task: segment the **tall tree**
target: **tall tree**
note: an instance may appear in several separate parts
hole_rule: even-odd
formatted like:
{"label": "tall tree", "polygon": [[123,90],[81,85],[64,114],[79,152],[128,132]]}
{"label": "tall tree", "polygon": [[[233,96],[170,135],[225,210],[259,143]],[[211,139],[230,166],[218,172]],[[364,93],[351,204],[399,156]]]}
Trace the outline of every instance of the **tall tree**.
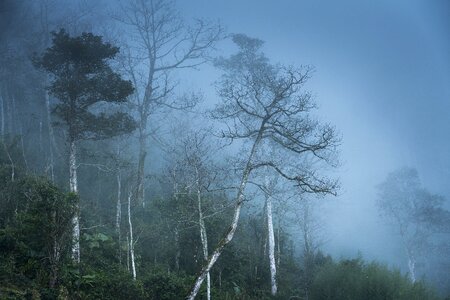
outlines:
{"label": "tall tree", "polygon": [[[59,120],[59,124],[65,127],[67,140],[69,148],[69,184],[71,192],[78,193],[77,172],[77,143],[82,140],[94,139],[92,140],[104,139],[130,132],[135,129],[135,122],[127,113],[117,109],[110,113],[100,105],[107,103],[111,105],[125,103],[128,97],[133,91],[132,83],[122,79],[120,75],[114,72],[109,65],[108,61],[116,56],[119,50],[117,47],[103,41],[101,36],[97,36],[90,33],[84,33],[79,36],[72,37],[62,28],[59,32],[53,33],[53,45],[47,49],[42,56],[36,58],[35,64],[49,73],[52,77],[48,92],[60,101],[53,107],[53,112]],[[73,240],[72,253],[74,261],[79,262],[80,256],[79,239],[80,235],[79,214],[79,203],[77,203],[77,212],[73,219]]]}
{"label": "tall tree", "polygon": [[335,193],[338,186],[337,181],[318,175],[321,164],[335,166],[335,150],[339,140],[336,135],[334,128],[328,125],[322,125],[313,119],[308,112],[315,106],[309,93],[304,91],[304,85],[310,75],[311,68],[306,67],[300,69],[271,64],[264,54],[259,50],[264,42],[239,34],[233,36],[233,41],[239,48],[239,52],[226,59],[220,59],[217,65],[225,72],[218,86],[218,92],[223,101],[216,108],[211,116],[225,122],[226,126],[222,133],[222,137],[234,140],[239,139],[244,140],[245,153],[241,151],[240,157],[245,157],[242,162],[241,177],[235,201],[234,215],[229,228],[202,268],[187,299],[194,299],[203,281],[221,254],[225,246],[232,240],[238,224],[241,209],[244,202],[246,186],[252,173],[259,168],[268,168],[282,178],[292,182],[305,192],[322,194]]}
{"label": "tall tree", "polygon": [[390,222],[396,229],[401,238],[404,247],[408,262],[409,275],[412,282],[415,282],[417,277],[417,261],[426,251],[431,250],[430,245],[432,234],[440,231],[449,225],[450,213],[443,208],[444,199],[441,195],[432,194],[422,186],[416,169],[405,167],[388,174],[387,179],[377,186],[379,192],[377,202],[379,210]]}
{"label": "tall tree", "polygon": [[144,204],[145,178],[145,167],[148,148],[148,140],[151,133],[149,129],[150,125],[149,120],[152,115],[164,108],[177,109],[192,107],[197,101],[196,97],[178,99],[173,95],[177,82],[171,79],[172,72],[180,69],[193,68],[206,62],[209,54],[213,47],[222,37],[222,28],[217,25],[211,25],[199,20],[192,28],[183,23],[173,1],[169,0],[132,0],[126,2],[117,18],[124,26],[126,33],[132,39],[125,43],[130,46],[130,52],[124,60],[124,66],[132,79],[136,89],[133,99],[138,114],[138,130],[139,146],[137,180],[136,184],[138,204]]}

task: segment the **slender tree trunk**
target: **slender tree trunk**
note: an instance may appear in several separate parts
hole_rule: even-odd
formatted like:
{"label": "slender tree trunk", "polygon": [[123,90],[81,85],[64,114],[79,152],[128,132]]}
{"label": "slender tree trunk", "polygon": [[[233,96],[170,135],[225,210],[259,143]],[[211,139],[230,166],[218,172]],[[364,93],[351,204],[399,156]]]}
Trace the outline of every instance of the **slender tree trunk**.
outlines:
{"label": "slender tree trunk", "polygon": [[178,226],[176,226],[174,230],[175,245],[176,249],[175,258],[175,270],[178,271],[179,271],[180,267],[180,259],[181,255],[179,237],[179,233]]}
{"label": "slender tree trunk", "polygon": [[116,213],[116,224],[115,224],[117,235],[118,233],[118,245],[119,245],[118,249],[118,253],[119,263],[121,264],[122,261],[121,256],[121,218],[122,214],[121,199],[121,175],[120,170],[119,170],[116,175],[117,183],[117,192]]}
{"label": "slender tree trunk", "polygon": [[[53,240],[53,247],[52,252],[50,255],[51,273],[49,285],[50,288],[54,288],[58,282],[59,272],[60,250],[60,248],[56,233],[54,233]],[[52,218],[53,226],[56,226],[56,213],[54,210],[52,213]]]}
{"label": "slender tree trunk", "polygon": [[[195,168],[196,170],[197,197],[198,206],[199,220],[200,234],[204,259],[206,263],[208,259],[208,244],[206,228],[203,216],[202,205],[201,189],[199,179],[199,175],[198,168]],[[211,300],[211,287],[210,272],[208,272],[206,276],[207,282],[207,300]]]}
{"label": "slender tree trunk", "polygon": [[6,123],[5,121],[6,132],[10,134],[13,133],[13,129],[14,129],[12,124],[13,120],[13,118],[12,113],[13,115],[12,105],[10,99],[10,92],[8,89],[8,85],[5,84],[4,98],[5,110],[5,118],[7,118]]}
{"label": "slender tree trunk", "polygon": [[[26,169],[25,171],[27,174],[29,169],[28,164],[27,159],[26,159],[25,146],[23,134],[22,124],[20,124],[20,129],[21,145],[21,149],[22,157],[24,162],[25,168]],[[20,120],[19,122],[21,123]]]}
{"label": "slender tree trunk", "polygon": [[278,218],[277,235],[277,258],[276,265],[278,269],[280,268],[281,254],[280,239],[280,235],[281,227],[280,222],[281,216],[278,216],[279,220]]}
{"label": "slender tree trunk", "polygon": [[310,225],[311,221],[310,214],[310,205],[308,201],[309,200],[305,200],[302,212],[301,221],[300,226],[301,224],[301,230],[303,235],[304,245],[303,249],[304,267],[304,285],[305,299],[308,300],[309,298],[309,294],[313,278],[312,278],[314,270],[314,261],[313,263],[314,255],[313,244]]}
{"label": "slender tree trunk", "polygon": [[138,163],[137,186],[137,203],[145,207],[145,164],[147,152],[147,126],[149,115],[149,108],[153,93],[153,88],[154,66],[155,60],[153,55],[149,52],[149,57],[151,57],[147,82],[143,99],[139,109],[140,118],[139,129],[139,158]]}
{"label": "slender tree trunk", "polygon": [[11,119],[11,131],[9,132],[17,134],[17,126],[16,121],[18,121],[16,106],[16,101],[15,96],[14,96],[11,91],[10,95],[11,103],[11,108],[12,108],[10,117]]}
{"label": "slender tree trunk", "polygon": [[1,117],[0,130],[2,140],[5,134],[5,114],[4,109],[5,111],[4,104],[4,99],[2,93],[2,89],[0,89],[0,119]]}
{"label": "slender tree trunk", "polygon": [[145,206],[144,200],[145,198],[145,162],[147,153],[146,149],[147,145],[146,140],[146,122],[142,121],[139,130],[139,149],[138,166],[137,179],[136,177],[137,183],[136,181],[137,189],[137,203],[140,205]]}
{"label": "slender tree trunk", "polygon": [[54,154],[53,150],[55,149],[56,151],[56,143],[55,141],[53,128],[51,120],[51,116],[50,99],[48,92],[46,90],[45,95],[45,100],[47,119],[47,124],[49,135],[49,146],[50,164],[49,169],[50,167],[50,173],[51,181],[54,182]]}
{"label": "slender tree trunk", "polygon": [[409,276],[412,283],[415,283],[416,281],[416,261],[414,256],[411,250],[407,249],[408,261]]}
{"label": "slender tree trunk", "polygon": [[[75,206],[75,214],[72,220],[73,227],[72,246],[72,260],[77,263],[80,263],[80,230],[79,217],[80,209],[78,201]],[[70,141],[69,158],[69,181],[70,191],[73,193],[78,193],[77,173],[76,150],[76,144],[74,140]]]}
{"label": "slender tree trunk", "polygon": [[134,245],[133,228],[131,218],[131,193],[129,193],[128,198],[128,214],[129,234],[129,248],[131,263],[131,271],[133,279],[134,280],[136,280],[136,271],[135,260]]}
{"label": "slender tree trunk", "polygon": [[44,156],[43,153],[44,153],[43,149],[43,145],[42,130],[42,118],[39,122],[39,152],[40,156]]}
{"label": "slender tree trunk", "polygon": [[277,291],[276,273],[277,271],[275,257],[275,243],[273,223],[272,208],[272,199],[271,195],[266,195],[266,210],[267,218],[268,236],[269,246],[269,258],[271,278],[271,291],[272,295],[276,295]]}
{"label": "slender tree trunk", "polygon": [[219,257],[222,253],[224,248],[232,239],[236,230],[238,223],[243,202],[244,202],[244,191],[246,187],[252,168],[251,162],[258,146],[262,138],[263,129],[265,124],[263,120],[258,135],[253,145],[248,158],[245,169],[244,169],[241,181],[236,198],[236,203],[233,216],[232,221],[228,230],[224,237],[219,242],[211,256],[208,258],[198,276],[190,293],[186,299],[193,300],[197,295],[202,283]]}
{"label": "slender tree trunk", "polygon": [[9,161],[10,161],[11,171],[11,181],[13,182],[15,179],[15,165],[14,161],[11,156],[9,152],[9,150],[6,144],[4,139],[2,137],[2,140],[1,140],[4,147],[4,149]]}
{"label": "slender tree trunk", "polygon": [[413,253],[412,248],[408,242],[405,236],[404,230],[400,228],[400,234],[402,238],[403,243],[406,254],[407,255],[408,263],[409,276],[412,283],[416,283],[416,276],[415,263],[416,265],[415,257]]}
{"label": "slender tree trunk", "polygon": [[267,201],[265,201],[264,204],[263,213],[263,217],[264,231],[261,237],[261,244],[262,242],[261,248],[263,252],[263,255],[261,256],[265,257],[266,256],[267,246],[268,235],[267,232],[267,223],[268,225],[267,218],[267,212],[266,214],[267,208]]}
{"label": "slender tree trunk", "polygon": [[116,176],[117,184],[117,192],[116,211],[116,230],[119,234],[120,236],[120,224],[122,212],[121,209],[121,176],[120,171],[118,171]]}
{"label": "slender tree trunk", "polygon": [[129,239],[129,235],[126,236],[127,254],[127,271],[130,271],[130,248]]}

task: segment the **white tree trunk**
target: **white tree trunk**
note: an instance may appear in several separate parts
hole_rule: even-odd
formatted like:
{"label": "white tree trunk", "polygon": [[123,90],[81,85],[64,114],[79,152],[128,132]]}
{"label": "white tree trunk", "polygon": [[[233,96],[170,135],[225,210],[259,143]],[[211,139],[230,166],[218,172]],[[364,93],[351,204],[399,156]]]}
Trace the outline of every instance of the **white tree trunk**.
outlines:
{"label": "white tree trunk", "polygon": [[[77,263],[80,263],[80,235],[79,212],[79,203],[75,203],[75,213],[72,219],[73,230],[72,241],[72,260]],[[70,191],[74,193],[78,193],[77,176],[76,150],[76,145],[74,140],[70,142],[69,165],[69,181]]]}
{"label": "white tree trunk", "polygon": [[414,256],[408,250],[408,262],[409,276],[412,283],[415,283],[416,281],[416,272],[415,268],[416,266],[416,262]]}
{"label": "white tree trunk", "polygon": [[232,239],[236,230],[240,215],[240,213],[244,199],[244,193],[252,168],[251,163],[254,155],[255,155],[257,147],[258,147],[262,137],[263,129],[265,124],[264,121],[261,125],[258,135],[253,145],[249,155],[243,174],[236,198],[236,203],[232,220],[231,224],[224,238],[220,240],[216,248],[203,267],[198,276],[190,293],[186,299],[189,300],[193,300],[197,295],[202,283],[221,254],[224,248]]}
{"label": "white tree trunk", "polygon": [[278,215],[279,220],[278,218],[277,235],[277,261],[276,259],[277,264],[276,265],[279,270],[280,267],[281,255],[280,238],[280,231],[281,227],[280,222],[281,216]]}
{"label": "white tree trunk", "polygon": [[120,171],[118,171],[116,176],[117,182],[117,193],[116,212],[116,230],[118,233],[120,239],[120,227],[122,211],[121,210],[121,176]]}
{"label": "white tree trunk", "polygon": [[131,192],[128,196],[128,214],[129,234],[129,248],[131,263],[131,271],[133,279],[134,280],[136,280],[136,271],[135,260],[134,245],[133,232],[133,228],[131,218]]}
{"label": "white tree trunk", "polygon": [[408,274],[412,283],[416,283],[416,273],[415,266],[416,262],[414,253],[412,249],[414,249],[413,248],[409,242],[406,237],[403,229],[400,230],[400,235],[401,235],[408,261],[408,266],[409,274]]}
{"label": "white tree trunk", "polygon": [[[235,208],[232,222],[225,237],[221,240],[215,250],[206,263],[202,269],[199,276],[198,276],[191,292],[187,298],[189,300],[193,300],[197,294],[204,280],[207,276],[213,266],[221,254],[224,248],[232,239],[236,230],[244,197],[242,191],[239,195]],[[241,184],[240,190],[245,188],[247,181],[245,179],[245,183]]]}
{"label": "white tree trunk", "polygon": [[9,162],[10,160],[11,170],[11,181],[13,182],[15,179],[15,164],[10,154],[7,146],[3,138],[3,136],[1,140],[4,147],[5,152],[7,155]]}
{"label": "white tree trunk", "polygon": [[116,231],[118,235],[118,243],[119,247],[118,248],[118,252],[119,264],[122,264],[122,260],[121,241],[121,218],[122,214],[121,197],[121,176],[120,171],[118,171],[116,176],[117,182],[117,193],[116,214]]}
{"label": "white tree trunk", "polygon": [[127,254],[127,271],[130,271],[130,256],[129,237],[127,234],[126,238],[127,252],[126,250]]}
{"label": "white tree trunk", "polygon": [[17,116],[16,103],[15,97],[11,91],[10,93],[10,97],[11,101],[12,109],[10,116],[11,120],[11,133],[17,133],[17,129],[18,127],[16,123],[16,121],[20,121],[19,120]]}
{"label": "white tree trunk", "polygon": [[24,140],[22,124],[21,121],[19,121],[20,125],[20,129],[21,145],[21,149],[22,157],[24,162],[25,168],[26,169],[25,171],[27,174],[29,169],[27,160],[25,150]]}
{"label": "white tree trunk", "polygon": [[269,258],[271,278],[271,291],[272,295],[276,295],[277,291],[276,273],[277,271],[276,267],[275,254],[275,243],[273,223],[272,208],[272,199],[270,195],[266,195],[266,210],[267,218],[268,234]]}
{"label": "white tree trunk", "polygon": [[[203,255],[205,262],[208,260],[208,244],[206,228],[204,221],[202,208],[201,189],[199,181],[199,173],[197,167],[196,170],[196,174],[197,178],[196,182],[197,186],[197,196],[198,208],[199,218],[200,234],[203,252]],[[206,275],[207,283],[207,300],[211,300],[211,290],[210,273],[209,271]]]}
{"label": "white tree trunk", "polygon": [[180,267],[180,260],[181,254],[179,238],[179,234],[178,225],[177,225],[174,230],[175,245],[176,249],[175,258],[175,270],[178,271],[179,271]]}

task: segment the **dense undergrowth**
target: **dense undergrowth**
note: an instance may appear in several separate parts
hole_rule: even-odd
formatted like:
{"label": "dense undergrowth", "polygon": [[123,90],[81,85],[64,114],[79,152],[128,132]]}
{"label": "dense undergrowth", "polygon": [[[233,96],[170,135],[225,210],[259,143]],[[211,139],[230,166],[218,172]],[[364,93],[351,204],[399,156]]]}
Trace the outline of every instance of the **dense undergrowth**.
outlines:
{"label": "dense undergrowth", "polygon": [[[63,192],[45,179],[25,175],[24,171],[17,170],[13,181],[9,167],[1,167],[0,212],[0,299],[183,299],[189,291],[200,265],[199,259],[200,247],[195,228],[185,228],[180,237],[181,249],[179,261],[174,265],[175,247],[171,241],[167,221],[170,213],[165,204],[176,205],[168,200],[166,204],[162,199],[153,201],[153,205],[137,216],[138,228],[142,228],[137,253],[138,272],[137,280],[133,281],[129,271],[129,264],[122,244],[112,226],[94,226],[83,231],[81,244],[82,248],[82,264],[74,265],[70,258],[71,219],[76,195]],[[212,299],[308,299],[320,300],[325,299],[403,299],[407,300],[440,299],[422,282],[412,283],[405,275],[374,262],[368,264],[361,259],[335,261],[330,257],[317,252],[309,263],[309,276],[304,272],[305,260],[295,254],[289,234],[283,233],[278,279],[280,291],[275,298],[270,295],[270,277],[267,258],[264,254],[262,239],[263,226],[257,216],[247,215],[235,241],[225,252],[212,272]],[[229,217],[226,213],[210,221],[208,225],[211,233],[218,231],[217,237],[211,234],[211,241],[216,242],[223,225],[222,219]],[[83,215],[83,224],[101,223],[98,215],[87,211]],[[205,299],[205,288],[198,298]]]}

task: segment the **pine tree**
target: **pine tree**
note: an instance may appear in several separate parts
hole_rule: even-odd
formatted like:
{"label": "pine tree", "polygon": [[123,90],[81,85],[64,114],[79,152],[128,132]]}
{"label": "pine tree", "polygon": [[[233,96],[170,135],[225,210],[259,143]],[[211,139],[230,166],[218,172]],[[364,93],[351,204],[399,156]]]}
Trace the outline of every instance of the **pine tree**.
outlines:
{"label": "pine tree", "polygon": [[[60,32],[53,32],[53,45],[45,50],[43,55],[35,59],[35,65],[49,73],[52,79],[48,88],[50,93],[59,101],[53,109],[53,113],[58,119],[58,125],[65,127],[67,140],[69,147],[69,176],[70,192],[78,193],[77,176],[77,143],[82,140],[93,140],[104,139],[131,132],[136,128],[134,120],[127,113],[122,111],[118,105],[126,102],[129,95],[133,93],[134,88],[130,81],[123,80],[119,74],[114,72],[108,62],[115,57],[120,49],[110,44],[103,42],[102,37],[83,32],[80,36],[72,37],[62,28]],[[77,212],[73,220],[73,240],[72,253],[74,261],[80,262],[79,238],[80,234],[79,221],[79,205],[77,205]],[[109,104],[107,108],[114,108],[113,112],[106,112],[102,104]]]}

